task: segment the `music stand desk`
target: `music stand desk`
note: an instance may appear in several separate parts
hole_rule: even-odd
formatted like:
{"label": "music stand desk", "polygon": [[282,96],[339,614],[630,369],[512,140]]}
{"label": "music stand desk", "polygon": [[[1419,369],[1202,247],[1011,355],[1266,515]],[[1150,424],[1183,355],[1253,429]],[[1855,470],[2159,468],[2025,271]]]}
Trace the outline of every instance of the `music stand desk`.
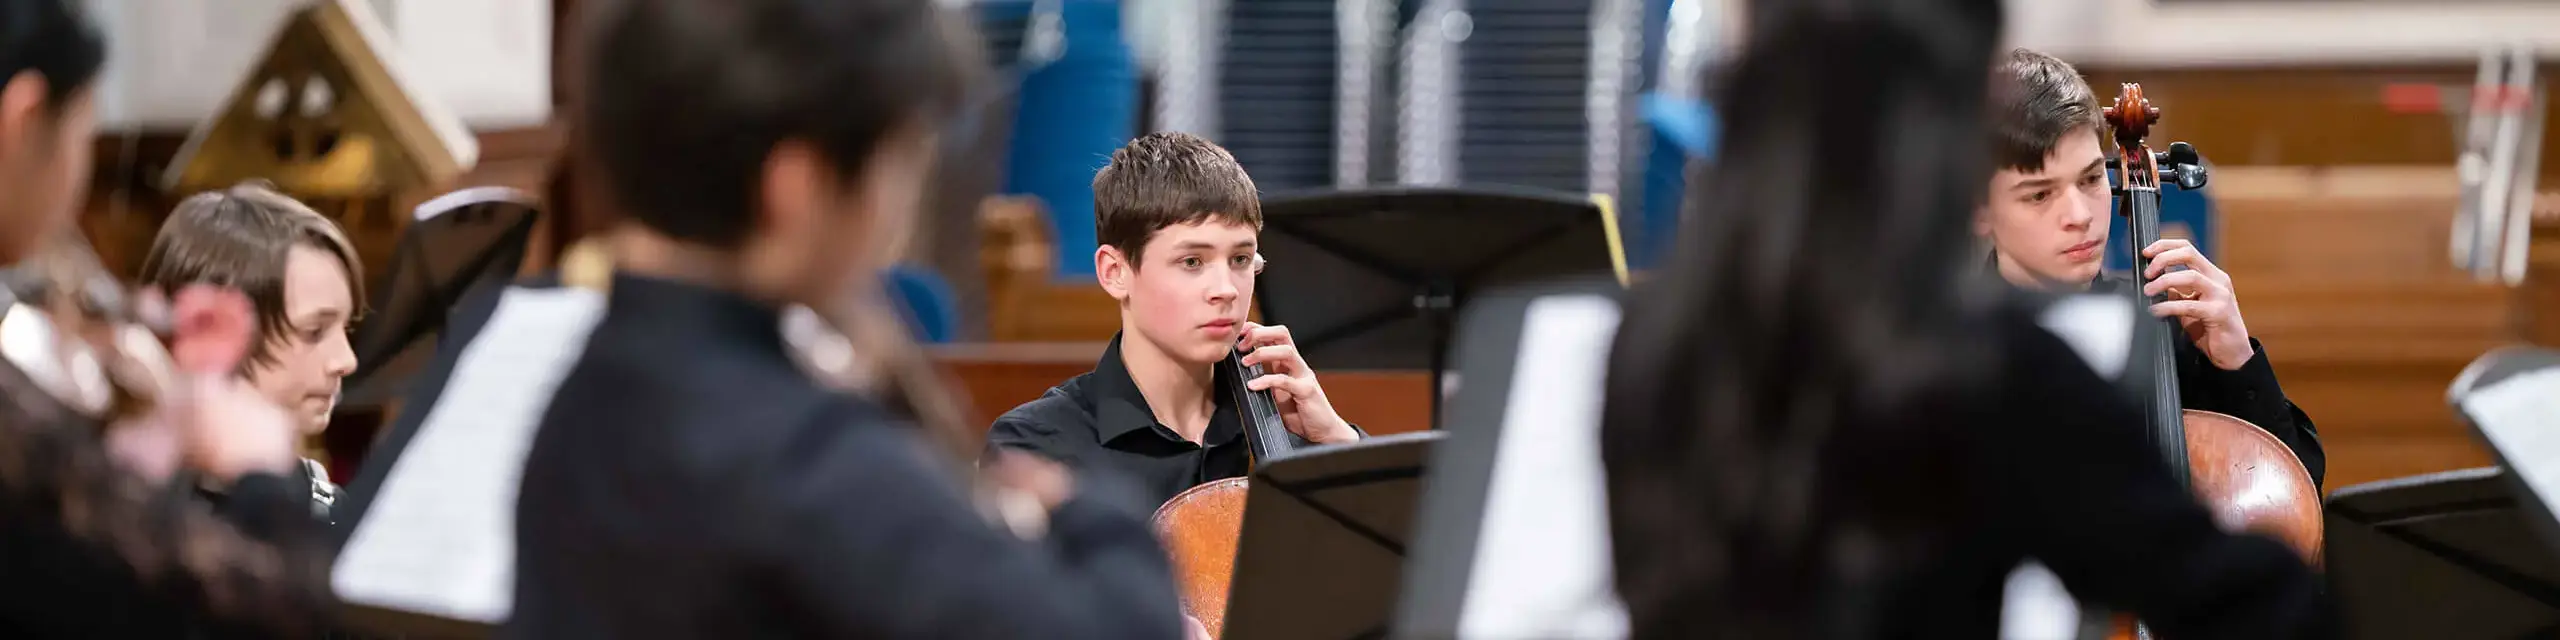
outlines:
{"label": "music stand desk", "polygon": [[[1587,275],[1614,275],[1625,282],[1625,259],[1615,215],[1587,195],[1516,187],[1346,189],[1266,198],[1259,250],[1271,266],[1258,278],[1256,295],[1265,323],[1287,325],[1304,357],[1322,368],[1428,370],[1440,381],[1456,316],[1474,293],[1508,285]],[[1437,426],[1442,393],[1432,393],[1433,423]]]}
{"label": "music stand desk", "polygon": [[1430,431],[1372,437],[1356,443],[1323,446],[1266,462],[1252,473],[1222,637],[1226,640],[1270,638],[1317,640],[1382,637],[1398,598],[1406,544],[1424,467],[1442,432]]}
{"label": "music stand desk", "polygon": [[2544,637],[2560,631],[2560,558],[2538,536],[2499,467],[2487,467],[2386,480],[2339,489],[2327,500],[2326,570],[2339,613],[2353,638],[2429,638],[2436,639]]}
{"label": "music stand desk", "polygon": [[2367,484],[2338,490],[2328,501],[2328,570],[2341,613],[2356,637],[2499,638],[2560,636],[2560,521],[2554,521],[2550,481],[2560,446],[2547,436],[2559,416],[2534,411],[2552,398],[2540,394],[2560,367],[2560,351],[2510,346],[2484,355],[2467,368],[2448,389],[2448,400],[2501,466],[2433,474]]}

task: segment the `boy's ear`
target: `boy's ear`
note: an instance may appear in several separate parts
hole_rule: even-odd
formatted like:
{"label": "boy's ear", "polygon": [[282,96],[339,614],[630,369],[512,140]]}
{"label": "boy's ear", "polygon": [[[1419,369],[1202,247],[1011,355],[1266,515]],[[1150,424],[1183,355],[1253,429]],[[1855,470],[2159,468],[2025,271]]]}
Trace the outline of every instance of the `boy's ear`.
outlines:
{"label": "boy's ear", "polygon": [[1106,293],[1117,301],[1126,303],[1131,286],[1130,279],[1134,274],[1135,265],[1129,263],[1124,255],[1116,248],[1106,244],[1097,248],[1094,255],[1094,264],[1097,280]]}
{"label": "boy's ear", "polygon": [[0,140],[15,142],[28,136],[38,124],[44,107],[43,102],[48,89],[44,76],[30,69],[4,79],[6,84],[0,86]]}
{"label": "boy's ear", "polygon": [[833,173],[817,149],[800,141],[784,141],[771,149],[764,161],[760,187],[761,201],[758,205],[757,231],[785,237],[805,232],[817,210],[826,207],[824,188],[830,181],[825,177]]}

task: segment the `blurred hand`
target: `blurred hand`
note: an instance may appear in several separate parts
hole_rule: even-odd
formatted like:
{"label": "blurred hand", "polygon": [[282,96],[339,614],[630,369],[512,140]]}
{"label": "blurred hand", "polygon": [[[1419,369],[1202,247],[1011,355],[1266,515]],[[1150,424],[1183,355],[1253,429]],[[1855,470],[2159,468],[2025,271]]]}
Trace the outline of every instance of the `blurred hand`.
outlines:
{"label": "blurred hand", "polygon": [[1204,624],[1195,617],[1188,615],[1184,615],[1186,640],[1215,640],[1206,629]]}
{"label": "blurred hand", "polygon": [[186,397],[174,407],[173,422],[185,445],[183,459],[188,466],[203,472],[224,486],[241,475],[254,472],[286,473],[295,465],[298,422],[279,407],[235,377],[188,374]]}
{"label": "blurred hand", "polygon": [[170,300],[171,327],[170,356],[180,379],[160,408],[166,436],[136,435],[137,440],[164,438],[177,443],[181,461],[225,485],[244,473],[262,471],[285,472],[295,463],[296,420],[235,375],[257,337],[255,317],[247,297],[238,291],[197,285],[181,291]]}
{"label": "blurred hand", "polygon": [[980,467],[982,475],[993,488],[1025,494],[1036,498],[1043,510],[1053,510],[1073,496],[1073,475],[1063,465],[1035,454],[1003,449],[987,460]]}

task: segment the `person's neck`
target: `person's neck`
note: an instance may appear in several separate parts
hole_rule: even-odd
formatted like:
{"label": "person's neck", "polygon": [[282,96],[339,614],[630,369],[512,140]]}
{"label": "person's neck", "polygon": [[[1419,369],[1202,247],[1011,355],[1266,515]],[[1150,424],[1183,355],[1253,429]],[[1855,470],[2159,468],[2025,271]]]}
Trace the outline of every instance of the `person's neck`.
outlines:
{"label": "person's neck", "polygon": [[736,253],[676,240],[646,229],[625,224],[613,230],[608,237],[610,260],[615,271],[636,275],[695,284],[738,293],[761,299],[748,284]]}
{"label": "person's neck", "polygon": [[2066,293],[2087,291],[2093,283],[2089,280],[2070,281],[2064,280],[2060,281],[2044,278],[2012,260],[2006,254],[1994,253],[1995,268],[2001,278],[2016,287],[2036,291],[2055,293]]}
{"label": "person's neck", "polygon": [[1171,428],[1184,438],[1195,443],[1202,443],[1206,429],[1214,412],[1213,388],[1215,383],[1213,367],[1182,362],[1168,354],[1131,328],[1124,325],[1121,352],[1122,362],[1157,421]]}

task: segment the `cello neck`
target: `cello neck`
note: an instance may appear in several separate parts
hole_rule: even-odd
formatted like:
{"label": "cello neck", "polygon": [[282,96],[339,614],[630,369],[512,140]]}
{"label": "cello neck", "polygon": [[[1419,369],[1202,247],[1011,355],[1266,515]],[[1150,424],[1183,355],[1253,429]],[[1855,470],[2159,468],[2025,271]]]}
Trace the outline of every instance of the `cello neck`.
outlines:
{"label": "cello neck", "polygon": [[[2135,332],[2139,342],[2134,353],[2148,359],[2149,379],[2141,382],[2149,388],[2144,410],[2154,440],[2172,469],[2185,469],[2188,465],[2183,411],[2174,346],[2182,331],[2176,318],[2152,319],[2160,325],[2151,330]],[[2128,187],[2119,204],[2127,215],[2137,284],[2128,294],[2137,297],[2137,308],[2146,309],[2163,299],[2159,296],[2142,296],[2141,291],[2153,279],[2140,276],[2149,272],[2151,260],[2141,254],[2141,248],[2160,240],[2159,192],[2156,186]],[[2186,481],[2185,474],[2175,474]]]}
{"label": "cello neck", "polygon": [[1248,389],[1245,383],[1264,374],[1260,366],[1242,366],[1240,354],[1232,352],[1221,366],[1229,383],[1226,387],[1231,395],[1232,407],[1238,414],[1253,464],[1258,466],[1265,461],[1288,455],[1299,447],[1299,441],[1287,429],[1279,415],[1275,400],[1269,390],[1257,391]]}
{"label": "cello neck", "polygon": [[[2139,84],[2125,83],[2114,104],[2103,111],[2119,149],[2119,179],[2123,188],[2117,202],[2119,215],[2127,216],[2136,285],[2128,295],[2136,296],[2141,317],[2160,299],[2141,295],[2152,279],[2147,276],[2151,262],[2141,250],[2160,239],[2160,162],[2144,141],[2150,125],[2159,120],[2160,110],[2147,102]],[[2150,433],[2171,469],[2184,470],[2188,468],[2185,428],[2173,342],[2183,334],[2176,318],[2160,318],[2150,330],[2136,331],[2133,356],[2144,360],[2149,375],[2137,382],[2149,387],[2144,409]],[[2185,472],[2176,475],[2184,483],[2192,480]]]}

